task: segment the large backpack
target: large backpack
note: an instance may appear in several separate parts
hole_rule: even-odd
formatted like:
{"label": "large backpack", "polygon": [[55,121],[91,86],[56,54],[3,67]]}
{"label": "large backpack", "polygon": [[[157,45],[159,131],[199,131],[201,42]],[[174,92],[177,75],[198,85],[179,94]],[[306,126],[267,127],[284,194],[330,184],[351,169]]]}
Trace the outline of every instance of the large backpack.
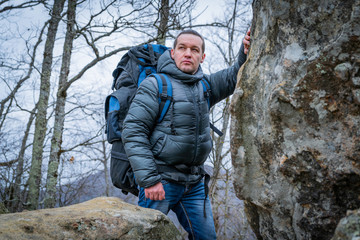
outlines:
{"label": "large backpack", "polygon": [[[131,193],[137,196],[139,192],[130,163],[127,157],[121,138],[123,122],[129,109],[131,103],[135,95],[137,89],[143,80],[150,75],[153,75],[157,80],[159,91],[158,95],[159,99],[159,111],[158,122],[162,121],[165,115],[168,110],[172,100],[172,87],[171,82],[165,74],[157,74],[156,72],[158,59],[168,48],[162,45],[146,44],[147,45],[138,46],[131,48],[121,59],[113,73],[113,80],[112,89],[116,90],[108,96],[105,101],[105,111],[106,125],[107,141],[112,144],[110,170],[111,179],[114,186],[121,189],[124,194]],[[210,85],[204,78],[201,82],[203,86],[204,94],[207,99],[210,107],[209,96],[210,98]]]}

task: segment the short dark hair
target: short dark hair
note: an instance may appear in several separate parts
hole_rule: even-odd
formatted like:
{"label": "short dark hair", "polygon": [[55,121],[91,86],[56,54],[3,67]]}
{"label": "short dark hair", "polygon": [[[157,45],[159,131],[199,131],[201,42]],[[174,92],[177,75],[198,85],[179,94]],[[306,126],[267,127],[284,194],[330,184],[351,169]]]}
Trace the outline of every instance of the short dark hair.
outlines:
{"label": "short dark hair", "polygon": [[177,41],[179,37],[180,36],[184,34],[190,34],[200,37],[202,41],[202,46],[201,46],[203,54],[205,51],[205,43],[204,39],[201,34],[194,30],[191,29],[185,30],[179,33],[175,39],[173,46],[174,50],[177,44]]}

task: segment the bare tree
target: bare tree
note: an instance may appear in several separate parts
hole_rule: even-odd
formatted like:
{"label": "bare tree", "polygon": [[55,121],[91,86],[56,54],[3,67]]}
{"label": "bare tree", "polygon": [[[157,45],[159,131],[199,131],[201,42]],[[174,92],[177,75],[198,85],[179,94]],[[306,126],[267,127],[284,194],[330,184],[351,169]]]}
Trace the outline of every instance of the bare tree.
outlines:
{"label": "bare tree", "polygon": [[30,133],[30,129],[32,125],[33,121],[35,117],[36,107],[31,111],[31,112],[29,117],[24,136],[22,140],[20,151],[17,160],[16,158],[17,164],[17,165],[15,173],[15,180],[10,189],[11,195],[10,193],[9,199],[10,199],[8,208],[11,212],[15,212],[21,210],[24,202],[25,198],[21,193],[22,177],[24,173],[24,168],[25,158],[24,160],[25,152],[26,148],[28,147],[27,142]]}
{"label": "bare tree", "polygon": [[[4,182],[0,183],[4,186],[9,183],[8,190],[4,189],[8,194],[1,198],[5,203],[7,208],[11,211],[21,210],[24,197],[21,190],[24,186],[25,171],[27,171],[25,151],[32,145],[27,143],[30,136],[31,138],[31,128],[36,112],[36,104],[31,111],[21,107],[19,102],[16,96],[31,78],[32,73],[36,70],[36,61],[37,51],[42,41],[44,31],[49,22],[47,21],[36,33],[36,42],[32,46],[32,35],[20,39],[25,42],[24,54],[16,56],[6,55],[6,51],[2,51],[0,64],[1,72],[1,78],[7,89],[3,89],[6,94],[4,98],[0,101],[0,134],[2,146],[1,151],[7,155],[4,157],[10,161],[6,162],[1,161],[0,166],[11,166],[11,169],[7,169],[13,174],[6,175],[10,178],[2,178]],[[21,132],[21,128],[16,129],[13,119],[13,113],[16,113],[16,108],[28,115],[28,122],[23,123],[25,127],[23,138]],[[9,139],[14,139],[14,142],[21,142],[16,154],[17,144],[12,144],[11,151],[4,150],[5,143],[11,143]],[[6,34],[2,34],[3,41],[7,41],[8,35],[11,31],[11,27],[6,26]],[[8,8],[6,13],[12,12],[15,8]],[[0,5],[3,6],[7,1],[2,1]],[[15,134],[12,133],[11,125],[15,130]],[[4,167],[0,170],[4,173],[6,168]],[[8,159],[12,155],[14,156]]]}
{"label": "bare tree", "polygon": [[103,135],[103,138],[101,142],[101,147],[100,152],[102,153],[102,157],[101,162],[103,163],[104,169],[105,186],[106,186],[105,193],[106,196],[110,196],[110,192],[109,171],[108,165],[109,167],[109,161],[108,161],[110,158],[109,152],[106,146],[107,139],[106,141],[106,139]]}
{"label": "bare tree", "polygon": [[61,15],[64,5],[65,0],[56,0],[54,3],[49,24],[47,35],[47,39],[45,45],[41,76],[40,93],[39,100],[37,104],[37,113],[35,123],[35,129],[32,153],[32,159],[29,180],[29,195],[27,208],[31,210],[33,209],[37,209],[38,205],[40,184],[42,175],[41,170],[43,159],[43,148],[47,125],[47,117],[46,119],[50,89],[50,79],[52,70],[53,52],[58,26],[61,19]]}
{"label": "bare tree", "polygon": [[71,55],[73,47],[73,41],[75,37],[75,32],[74,25],[75,27],[76,7],[76,0],[68,0],[67,19],[67,29],[63,49],[62,59],[62,63],[60,72],[57,96],[56,100],[55,113],[55,118],[51,143],[50,157],[48,167],[46,186],[46,193],[44,201],[45,205],[45,208],[50,208],[55,206],[56,200],[56,189],[58,172],[58,168],[60,159],[61,151],[61,146],[63,129],[65,118],[65,113],[66,91],[63,90],[63,88],[67,82],[70,69]]}
{"label": "bare tree", "polygon": [[[213,212],[217,234],[220,239],[228,239],[236,236],[236,239],[242,239],[242,232],[232,231],[240,222],[233,221],[234,217],[230,210],[234,207],[233,199],[235,196],[232,187],[230,157],[229,155],[230,149],[228,137],[228,129],[230,117],[229,107],[230,105],[230,97],[220,103],[211,110],[211,122],[218,127],[225,135],[219,136],[212,134],[214,145],[212,152],[210,156],[210,161],[213,167],[212,180],[210,184],[209,191],[213,207]],[[248,28],[250,23],[248,18],[246,12],[250,3],[248,0],[236,0],[232,1],[228,1],[223,20],[218,20],[216,31],[212,32],[211,37],[206,39],[216,48],[218,53],[217,58],[221,56],[224,62],[224,67],[229,67],[235,62],[238,56],[237,54],[241,44],[244,34]],[[248,226],[245,224],[245,228]]]}
{"label": "bare tree", "polygon": [[[239,5],[244,4],[237,0],[230,4],[229,2],[227,12],[232,14],[224,14],[225,19],[223,23],[222,23],[225,28],[226,34],[223,35],[219,34],[214,34],[218,39],[211,39],[212,44],[215,45],[221,56],[222,56],[226,66],[229,67],[236,61],[238,48],[237,50],[238,45],[234,44],[234,41],[241,41],[241,36],[239,35],[243,32],[236,28],[237,22],[241,16],[238,12]],[[222,106],[220,108],[220,114],[215,114],[214,111],[215,108],[212,109],[212,120],[214,124],[220,122],[221,126],[221,131],[225,134],[222,136],[218,136],[213,134],[214,145],[213,152],[213,164],[214,168],[212,177],[215,181],[212,181],[210,188],[210,194],[214,193],[214,188],[222,166],[223,159],[229,152],[229,150],[223,152],[223,148],[227,134],[230,116],[229,108],[230,102],[230,98],[226,98],[223,102]],[[222,43],[226,43],[228,45],[224,47]],[[243,28],[244,29],[248,28],[246,24]],[[215,115],[220,116],[217,120]],[[228,19],[227,16],[231,16]]]}

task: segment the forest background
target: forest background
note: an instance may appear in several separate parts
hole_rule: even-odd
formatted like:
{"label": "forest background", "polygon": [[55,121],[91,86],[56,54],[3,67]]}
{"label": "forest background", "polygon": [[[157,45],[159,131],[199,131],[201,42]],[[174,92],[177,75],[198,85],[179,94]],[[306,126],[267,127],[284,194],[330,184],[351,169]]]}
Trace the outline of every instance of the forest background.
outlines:
{"label": "forest background", "polygon": [[[201,33],[206,40],[206,58],[202,66],[205,73],[212,73],[232,65],[236,58],[243,38],[250,26],[252,15],[251,0],[234,0],[230,1],[202,0],[103,0],[99,1],[83,0],[61,0],[49,1],[24,0],[8,1],[0,1],[0,200],[9,212],[66,206],[89,199],[89,187],[97,186],[96,194],[91,196],[121,196],[120,190],[112,188],[109,178],[110,150],[111,146],[106,142],[104,110],[104,98],[111,92],[112,72],[123,54],[132,46],[149,43],[164,44],[171,48],[175,36],[182,30],[192,28]],[[241,201],[236,199],[231,180],[231,166],[228,128],[230,116],[228,109],[231,99],[226,99],[211,110],[211,121],[225,134],[221,137],[213,134],[214,148],[207,162],[208,167],[212,174],[210,192],[217,232],[221,239],[242,239],[251,234],[244,215],[239,205]],[[135,202],[128,196],[122,196],[125,200]]]}

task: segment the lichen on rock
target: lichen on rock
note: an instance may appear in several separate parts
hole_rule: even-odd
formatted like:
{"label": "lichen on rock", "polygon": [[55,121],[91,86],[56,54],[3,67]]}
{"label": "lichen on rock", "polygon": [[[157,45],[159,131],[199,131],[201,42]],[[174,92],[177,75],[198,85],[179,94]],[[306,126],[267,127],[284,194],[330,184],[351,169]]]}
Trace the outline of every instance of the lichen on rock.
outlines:
{"label": "lichen on rock", "polygon": [[248,218],[258,239],[330,239],[333,235],[337,224],[347,211],[360,208],[360,83],[360,0],[343,1],[337,0],[320,1],[256,0],[253,3],[252,43],[247,62],[240,71],[237,88],[241,89],[242,95],[232,99],[231,147],[234,170],[234,185],[238,198],[245,200]]}

